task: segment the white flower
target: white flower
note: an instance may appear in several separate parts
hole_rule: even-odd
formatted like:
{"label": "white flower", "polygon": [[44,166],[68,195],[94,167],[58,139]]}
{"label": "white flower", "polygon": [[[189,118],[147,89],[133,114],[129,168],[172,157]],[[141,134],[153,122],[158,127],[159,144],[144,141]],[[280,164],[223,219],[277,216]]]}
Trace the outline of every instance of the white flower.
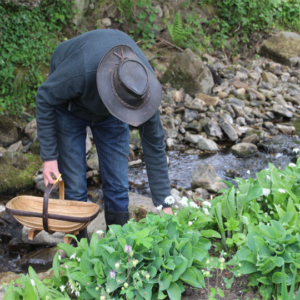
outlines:
{"label": "white flower", "polygon": [[75,295],[79,297],[80,296],[80,292],[78,290],[77,292],[76,290]]}
{"label": "white flower", "polygon": [[199,206],[194,202],[192,200],[189,204],[190,207],[195,208],[199,208]]}
{"label": "white flower", "polygon": [[270,180],[271,179],[269,175],[267,175],[266,178],[268,180]]}
{"label": "white flower", "polygon": [[221,263],[224,263],[225,261],[226,260],[222,257],[219,259]]}
{"label": "white flower", "polygon": [[169,196],[165,198],[164,202],[169,205],[171,205],[175,203],[175,200],[173,196]]}
{"label": "white flower", "polygon": [[289,167],[293,167],[292,168],[296,167],[296,164],[292,163],[289,163]]}
{"label": "white flower", "polygon": [[67,286],[64,285],[60,286],[60,288],[61,292],[65,292],[64,291],[66,287]]}
{"label": "white flower", "polygon": [[268,214],[269,213],[265,212],[265,216],[268,216]]}
{"label": "white flower", "polygon": [[286,190],[282,189],[278,189],[278,192],[281,193],[286,193]]}
{"label": "white flower", "polygon": [[81,259],[78,257],[77,256],[77,260],[79,263]]}
{"label": "white flower", "polygon": [[204,205],[202,206],[205,206],[211,208],[212,204],[208,201],[204,201],[202,204]]}
{"label": "white flower", "polygon": [[178,209],[178,205],[175,205],[174,208],[177,209]]}
{"label": "white flower", "polygon": [[293,151],[294,152],[297,154],[298,153],[300,149],[298,148],[294,148]]}
{"label": "white flower", "polygon": [[164,206],[160,205],[156,207],[158,211],[161,211],[163,207]]}
{"label": "white flower", "polygon": [[270,223],[267,223],[267,226],[270,226]]}
{"label": "white flower", "polygon": [[76,259],[76,253],[73,253],[70,257],[70,259]]}
{"label": "white flower", "polygon": [[246,173],[250,175],[251,174],[250,170],[246,170],[248,171]]}
{"label": "white flower", "polygon": [[[177,213],[174,213],[175,216],[177,216]],[[299,213],[300,213],[300,212],[299,211]]]}
{"label": "white flower", "polygon": [[189,221],[188,224],[190,226],[194,223],[191,221]]}
{"label": "white flower", "polygon": [[60,254],[59,256],[58,254],[58,260],[60,261],[62,259]]}
{"label": "white flower", "polygon": [[101,235],[105,232],[102,230],[98,230],[97,229],[96,234]]}
{"label": "white flower", "polygon": [[184,207],[188,207],[188,198],[187,197],[183,197],[180,201],[181,205]]}
{"label": "white flower", "polygon": [[207,208],[203,208],[203,213],[204,211],[205,215],[209,215],[209,212]]}
{"label": "white flower", "polygon": [[2,59],[2,64],[6,64],[5,63]]}
{"label": "white flower", "polygon": [[34,288],[35,286],[35,281],[32,279],[30,279],[31,284]]}
{"label": "white flower", "polygon": [[270,189],[264,188],[263,189],[263,195],[267,197],[270,193]]}

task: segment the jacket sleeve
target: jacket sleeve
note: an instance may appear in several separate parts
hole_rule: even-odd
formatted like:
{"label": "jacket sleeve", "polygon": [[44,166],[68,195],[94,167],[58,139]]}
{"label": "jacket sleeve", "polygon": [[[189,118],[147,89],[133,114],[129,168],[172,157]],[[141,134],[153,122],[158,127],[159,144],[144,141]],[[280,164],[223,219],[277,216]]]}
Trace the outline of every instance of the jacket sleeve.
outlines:
{"label": "jacket sleeve", "polygon": [[54,70],[50,70],[50,74],[46,81],[40,86],[37,92],[36,103],[36,114],[38,137],[41,149],[41,157],[43,161],[56,160],[58,157],[56,131],[56,106],[65,103],[69,100],[77,98],[83,94],[85,77],[84,74],[81,74],[83,58],[79,50],[67,59]]}
{"label": "jacket sleeve", "polygon": [[139,126],[139,130],[141,138],[149,183],[151,191],[153,203],[156,206],[162,205],[164,207],[170,207],[164,203],[165,198],[170,195],[170,182],[169,178],[168,171],[167,159],[165,151],[164,132],[159,116],[159,112],[157,110],[156,114],[143,124]]}

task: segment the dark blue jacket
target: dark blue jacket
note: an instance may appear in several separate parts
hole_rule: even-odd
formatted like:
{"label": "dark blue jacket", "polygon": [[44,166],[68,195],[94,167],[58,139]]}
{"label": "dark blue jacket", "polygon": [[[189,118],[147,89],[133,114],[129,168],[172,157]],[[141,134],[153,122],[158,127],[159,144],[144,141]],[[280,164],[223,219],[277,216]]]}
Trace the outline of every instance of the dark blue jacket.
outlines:
{"label": "dark blue jacket", "polygon": [[[59,45],[54,52],[51,61],[49,77],[40,87],[37,92],[36,105],[36,115],[38,130],[38,136],[41,148],[41,158],[45,161],[55,160],[58,158],[56,132],[56,106],[60,105],[67,107],[72,114],[87,121],[98,121],[110,116],[110,114],[99,96],[96,83],[96,74],[98,65],[102,58],[110,49],[119,44],[124,44],[129,46],[149,69],[154,72],[146,58],[133,40],[126,34],[118,30],[106,29],[97,29],[89,32],[64,42]],[[155,206],[161,205],[166,206],[163,202],[165,198],[170,195],[170,185],[165,151],[164,132],[157,112],[153,117],[139,127],[143,148],[149,182],[153,200]]]}

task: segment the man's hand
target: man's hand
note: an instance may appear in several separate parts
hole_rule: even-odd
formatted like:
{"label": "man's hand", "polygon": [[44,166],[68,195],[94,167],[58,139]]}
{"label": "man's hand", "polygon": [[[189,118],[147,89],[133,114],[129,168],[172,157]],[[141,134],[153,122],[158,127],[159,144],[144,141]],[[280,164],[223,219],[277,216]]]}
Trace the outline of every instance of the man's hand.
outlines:
{"label": "man's hand", "polygon": [[[52,175],[53,173],[56,179],[60,174],[58,167],[57,160],[52,160],[54,161],[48,161],[44,162],[44,166],[43,173],[45,185],[46,187],[49,183],[52,184],[55,182],[55,179],[52,178]],[[60,180],[61,182],[61,179]]]}
{"label": "man's hand", "polygon": [[168,208],[163,208],[163,211],[167,214],[173,215],[173,213],[171,207],[166,207]]}

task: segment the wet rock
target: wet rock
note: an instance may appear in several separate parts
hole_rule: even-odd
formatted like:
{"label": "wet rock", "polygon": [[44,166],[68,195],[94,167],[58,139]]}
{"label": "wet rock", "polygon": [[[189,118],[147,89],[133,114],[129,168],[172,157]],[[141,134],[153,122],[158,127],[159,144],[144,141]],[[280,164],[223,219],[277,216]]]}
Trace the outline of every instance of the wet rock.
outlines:
{"label": "wet rock", "polygon": [[256,144],[258,143],[260,139],[258,135],[254,133],[255,134],[252,134],[246,137],[242,140],[242,143],[247,143]]}
{"label": "wet rock", "polygon": [[300,46],[300,35],[292,32],[281,32],[271,37],[271,38],[263,43],[260,48],[260,55],[267,57],[275,61],[289,66],[293,65],[299,60]]}
{"label": "wet rock", "polygon": [[293,117],[293,113],[281,105],[279,105],[275,104],[271,109],[271,111],[279,115],[284,117],[291,118]]}
{"label": "wet rock", "polygon": [[239,171],[231,169],[227,169],[229,170],[225,170],[225,176],[232,178],[241,177],[241,175]]}
{"label": "wet rock", "polygon": [[171,149],[174,145],[176,142],[176,140],[171,138],[169,138],[166,140],[166,144],[167,148]]}
{"label": "wet rock", "polygon": [[203,151],[207,151],[212,152],[218,151],[218,146],[213,140],[207,139],[202,137],[199,141],[197,145],[197,149],[198,148]]}
{"label": "wet rock", "polygon": [[257,153],[258,149],[257,149],[256,145],[249,143],[240,143],[236,145],[235,145],[231,148],[232,150],[233,155],[237,156],[238,157],[245,158],[250,156],[256,153]]}
{"label": "wet rock", "polygon": [[281,132],[284,134],[293,134],[295,131],[295,127],[293,126],[289,126],[278,124],[276,124],[276,129],[277,127],[280,131]]}
{"label": "wet rock", "polygon": [[7,147],[16,142],[17,142],[18,138],[18,131],[17,127],[12,120],[4,116],[1,116],[0,121],[0,145],[6,147]]}
{"label": "wet rock", "polygon": [[195,167],[192,172],[191,179],[191,184],[192,188],[196,188],[200,187],[207,190],[211,192],[218,192],[220,189],[227,188],[227,185],[220,181],[221,179],[222,178],[218,177],[213,166],[209,164],[206,164],[198,163]]}
{"label": "wet rock", "polygon": [[193,144],[197,144],[200,140],[203,137],[199,135],[189,134],[191,133],[187,132],[184,139],[188,142]]}
{"label": "wet rock", "polygon": [[200,92],[205,94],[209,94],[214,84],[212,76],[208,68],[202,61],[200,57],[194,53],[190,49],[186,49],[185,51],[175,56],[171,62],[167,70],[163,75],[161,79],[162,84],[168,82],[174,87],[178,89],[183,88],[186,93],[193,95]]}
{"label": "wet rock", "polygon": [[29,252],[33,249],[31,245],[25,242],[24,242],[17,238],[13,238],[9,243],[8,245],[9,253],[12,254],[20,254],[18,253],[24,254]]}

